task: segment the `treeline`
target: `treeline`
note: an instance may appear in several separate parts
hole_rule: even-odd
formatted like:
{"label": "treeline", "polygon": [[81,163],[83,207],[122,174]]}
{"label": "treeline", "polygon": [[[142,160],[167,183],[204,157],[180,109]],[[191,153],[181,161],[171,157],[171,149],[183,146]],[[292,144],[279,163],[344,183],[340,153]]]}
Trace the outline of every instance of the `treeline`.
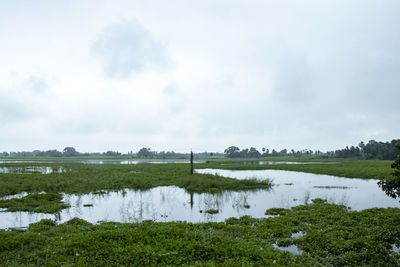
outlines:
{"label": "treeline", "polygon": [[[188,158],[190,157],[190,153],[177,153],[173,151],[164,151],[156,152],[158,151],[153,151],[149,148],[142,147],[137,153],[132,155],[138,158],[150,158],[167,159]],[[224,157],[224,154],[216,152],[202,152],[200,153],[194,153],[194,157],[199,158],[210,158],[214,157],[216,158],[220,158]]]}
{"label": "treeline", "polygon": [[269,149],[263,148],[259,151],[253,147],[242,149],[242,151],[239,147],[231,146],[224,150],[224,156],[228,158],[254,158],[267,157],[290,156],[297,156],[295,157],[315,155],[320,156],[326,156],[330,154],[324,153],[318,150],[316,151],[305,149],[296,151],[292,148],[289,152],[286,148],[279,151],[273,149],[270,151]]}
{"label": "treeline", "polygon": [[43,151],[37,150],[32,151],[12,152],[4,152],[0,153],[0,156],[5,157],[9,157],[7,156],[14,157],[67,157],[88,156],[120,156],[123,154],[122,153],[115,151],[109,151],[101,153],[99,152],[88,153],[88,152],[83,153],[76,151],[76,149],[72,147],[66,147],[61,151],[56,150],[56,149]]}
{"label": "treeline", "polygon": [[262,147],[261,152],[256,149],[257,148],[252,147],[244,149],[235,146],[231,146],[224,150],[224,157],[231,158],[255,158],[266,157],[289,156],[301,157],[304,156],[312,156],[324,158],[349,158],[368,159],[391,160],[395,159],[398,153],[396,146],[396,143],[400,143],[400,139],[395,139],[389,142],[378,142],[374,140],[370,140],[367,144],[360,142],[358,146],[353,146],[333,151],[322,152],[318,150],[314,151],[309,149],[297,150],[292,149],[289,151],[285,149],[278,151],[274,149],[270,150]]}
{"label": "treeline", "polygon": [[358,146],[347,147],[343,149],[334,151],[335,156],[341,158],[353,158],[370,159],[391,160],[395,159],[398,153],[398,149],[397,149],[395,144],[400,143],[400,139],[395,139],[389,142],[378,142],[374,140],[370,140],[366,145],[364,142],[360,142]]}
{"label": "treeline", "polygon": [[[161,158],[165,159],[184,158],[189,158],[191,153],[177,153],[173,151],[160,151],[162,152],[153,151],[149,148],[142,148],[135,153],[131,151],[125,154],[117,151],[97,152],[88,153],[88,152],[83,153],[78,151],[73,147],[65,147],[62,151],[54,150],[56,149],[43,151],[37,150],[32,151],[12,152],[1,152],[0,157],[100,157],[104,156],[113,157],[117,157],[146,158]],[[194,153],[195,158],[207,158],[218,157],[220,158],[224,156],[222,153],[214,152],[203,152],[199,153]]]}

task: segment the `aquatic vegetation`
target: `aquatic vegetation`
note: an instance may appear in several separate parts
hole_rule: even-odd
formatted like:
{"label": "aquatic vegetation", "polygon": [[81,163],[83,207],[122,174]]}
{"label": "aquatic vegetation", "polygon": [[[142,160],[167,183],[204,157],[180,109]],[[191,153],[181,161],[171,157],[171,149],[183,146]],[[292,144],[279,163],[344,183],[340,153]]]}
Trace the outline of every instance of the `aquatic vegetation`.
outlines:
{"label": "aquatic vegetation", "polygon": [[281,208],[271,208],[267,210],[266,209],[265,215],[283,215],[287,213],[288,211],[287,209]]}
{"label": "aquatic vegetation", "polygon": [[61,210],[69,207],[68,205],[62,202],[62,195],[55,193],[43,193],[41,194],[30,194],[21,198],[14,198],[6,200],[0,200],[0,208],[6,208],[5,212],[6,211],[12,212],[17,211],[25,211],[41,213],[54,213]]}
{"label": "aquatic vegetation", "polygon": [[[336,159],[333,161],[329,159],[324,159],[312,160],[308,159],[306,164],[256,164],[244,165],[239,162],[232,160],[208,161],[203,164],[197,164],[196,168],[208,168],[234,170],[255,170],[270,169],[294,171],[305,172],[319,174],[324,174],[342,177],[370,179],[388,179],[392,177],[392,171],[390,167],[392,162],[387,160],[367,160],[345,159]],[[279,160],[273,158],[267,160]]]}
{"label": "aquatic vegetation", "polygon": [[[45,174],[36,173],[28,174],[24,174],[0,173],[0,196],[16,194],[22,192],[34,193],[43,192],[86,193],[95,192],[101,194],[109,190],[120,190],[126,188],[144,190],[159,186],[165,186],[174,185],[185,189],[190,192],[220,192],[224,190],[232,190],[237,191],[259,189],[268,189],[272,185],[271,181],[259,181],[254,179],[246,180],[240,180],[207,174],[202,174],[194,173],[192,176],[188,171],[188,164],[148,164],[130,165],[63,163],[61,166],[69,172],[56,172]],[[2,165],[18,167],[30,166],[35,165],[35,163],[8,163]],[[36,163],[36,166],[44,164],[48,167],[51,163]],[[60,167],[60,163],[53,163],[56,168]]]}
{"label": "aquatic vegetation", "polygon": [[209,209],[205,211],[206,213],[211,214],[215,214],[219,213],[219,210],[217,209]]}
{"label": "aquatic vegetation", "polygon": [[350,189],[354,187],[342,186],[313,186],[313,188],[328,189]]}
{"label": "aquatic vegetation", "polygon": [[[257,219],[246,216],[239,218],[232,218],[220,223],[205,223],[195,224],[183,222],[158,223],[150,221],[129,224],[106,222],[94,225],[80,219],[74,219],[59,225],[48,219],[30,225],[26,231],[16,230],[6,231],[0,229],[0,263],[6,266],[25,265],[78,265],[101,266],[129,265],[144,266],[186,265],[259,266],[336,266],[398,266],[400,262],[400,255],[393,251],[393,243],[397,247],[400,242],[400,209],[394,208],[365,210],[360,212],[350,211],[344,206],[328,204],[323,200],[317,199],[312,204],[294,207],[277,217]],[[296,248],[303,253],[294,254],[284,249]]]}

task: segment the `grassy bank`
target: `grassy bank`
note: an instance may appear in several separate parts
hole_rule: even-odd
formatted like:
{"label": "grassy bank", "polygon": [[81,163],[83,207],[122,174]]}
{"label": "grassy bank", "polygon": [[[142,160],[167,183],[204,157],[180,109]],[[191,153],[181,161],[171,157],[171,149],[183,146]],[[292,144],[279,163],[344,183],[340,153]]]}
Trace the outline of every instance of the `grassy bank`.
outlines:
{"label": "grassy bank", "polygon": [[[197,168],[213,168],[235,170],[251,170],[272,169],[305,172],[319,174],[324,174],[336,176],[352,178],[375,179],[386,179],[391,177],[392,170],[391,165],[392,161],[376,160],[337,159],[334,160],[330,159],[326,160],[322,159],[312,159],[314,160],[302,161],[308,164],[277,164],[269,165],[249,164],[250,160],[243,161],[241,160],[209,161],[204,164],[197,164]],[[268,158],[262,160],[266,161],[271,160]],[[288,161],[296,161],[295,158],[292,160],[285,160]]]}
{"label": "grassy bank", "polygon": [[[4,266],[27,265],[50,266],[64,265],[109,266],[123,265],[142,266],[182,265],[207,266],[219,265],[224,266],[388,266],[399,266],[400,256],[391,250],[393,245],[400,246],[400,209],[372,209],[359,212],[348,211],[346,207],[328,204],[318,199],[315,204],[295,207],[290,210],[279,210],[280,217],[261,219],[246,217],[238,219],[232,218],[220,223],[210,223],[194,224],[182,222],[161,223],[147,222],[138,224],[104,223],[95,226],[78,218],[57,226],[53,221],[45,220],[31,225],[27,231],[8,231],[0,230],[0,264]],[[300,255],[296,255],[274,248],[273,244],[283,247],[296,244]]]}
{"label": "grassy bank", "polygon": [[126,188],[146,190],[158,186],[167,186],[174,185],[185,189],[190,192],[220,192],[224,190],[246,190],[270,188],[271,184],[270,181],[240,180],[203,174],[189,174],[190,169],[188,164],[141,164],[135,165],[101,164],[59,163],[4,163],[0,166],[17,167],[24,168],[22,167],[43,166],[57,168],[62,167],[67,172],[44,174],[33,173],[29,174],[0,174],[0,196],[15,194],[22,192],[44,192],[87,193],[102,190],[118,190]]}

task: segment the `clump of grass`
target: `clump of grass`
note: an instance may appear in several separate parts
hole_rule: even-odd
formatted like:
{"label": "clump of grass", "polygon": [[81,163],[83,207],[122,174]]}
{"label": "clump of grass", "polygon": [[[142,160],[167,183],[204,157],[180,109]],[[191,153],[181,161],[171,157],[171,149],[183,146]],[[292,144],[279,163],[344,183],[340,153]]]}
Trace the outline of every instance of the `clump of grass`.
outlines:
{"label": "clump of grass", "polygon": [[86,204],[83,204],[83,207],[93,207],[93,204],[88,204],[90,203]]}
{"label": "clump of grass", "polygon": [[0,208],[6,208],[6,211],[12,212],[19,211],[23,211],[43,213],[54,213],[61,210],[69,207],[68,205],[62,202],[62,195],[55,193],[45,193],[41,194],[30,194],[26,196],[21,198],[17,198],[6,200],[0,200]]}
{"label": "clump of grass", "polygon": [[266,210],[265,215],[284,215],[288,213],[289,211],[289,210],[282,208],[271,208]]}
{"label": "clump of grass", "polygon": [[205,211],[206,213],[211,214],[215,214],[219,213],[219,210],[217,209],[209,209]]}

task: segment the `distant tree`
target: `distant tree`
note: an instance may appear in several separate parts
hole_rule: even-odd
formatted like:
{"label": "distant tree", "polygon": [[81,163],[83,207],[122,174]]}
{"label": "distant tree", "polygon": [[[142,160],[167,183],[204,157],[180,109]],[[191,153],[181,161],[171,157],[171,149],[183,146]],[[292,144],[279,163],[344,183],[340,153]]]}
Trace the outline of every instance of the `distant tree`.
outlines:
{"label": "distant tree", "polygon": [[224,150],[224,156],[229,158],[236,157],[240,157],[240,151],[239,147],[233,146],[232,146],[228,147],[228,148]]}
{"label": "distant tree", "polygon": [[[394,170],[391,178],[379,181],[378,184],[386,194],[393,198],[397,198],[400,197],[400,154],[398,154],[396,159],[394,161],[391,166]],[[396,143],[396,147],[400,150],[400,143]]]}
{"label": "distant tree", "polygon": [[71,147],[65,147],[63,150],[62,154],[64,154],[62,155],[68,157],[73,156],[78,156],[79,154],[80,153],[76,151],[75,148]]}
{"label": "distant tree", "polygon": [[108,152],[103,152],[103,155],[108,156],[120,156],[121,154],[120,152],[116,151],[106,151]]}
{"label": "distant tree", "polygon": [[63,154],[59,151],[54,149],[55,150],[40,151],[38,154],[38,156],[55,157],[61,157],[62,155]]}
{"label": "distant tree", "polygon": [[252,158],[258,158],[262,155],[260,153],[256,148],[252,147],[248,150],[247,155],[247,157]]}
{"label": "distant tree", "polygon": [[148,158],[153,157],[154,153],[154,152],[151,151],[150,148],[146,148],[144,147],[140,149],[137,153],[137,157],[142,158]]}

